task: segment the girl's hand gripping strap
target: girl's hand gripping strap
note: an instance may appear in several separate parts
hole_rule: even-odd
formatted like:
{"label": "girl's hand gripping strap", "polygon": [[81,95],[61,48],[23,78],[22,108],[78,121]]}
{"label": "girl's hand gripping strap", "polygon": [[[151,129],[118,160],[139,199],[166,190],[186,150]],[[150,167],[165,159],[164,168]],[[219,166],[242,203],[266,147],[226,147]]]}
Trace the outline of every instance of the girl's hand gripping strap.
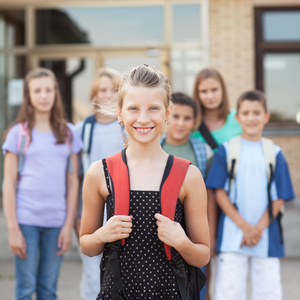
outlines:
{"label": "girl's hand gripping strap", "polygon": [[[190,162],[184,159],[176,157],[170,155],[170,159],[168,160],[167,169],[164,177],[162,181],[160,192],[161,204],[162,215],[165,216],[174,221],[175,215],[176,206],[180,190],[186,175]],[[172,260],[171,250],[170,252],[171,247],[165,244],[165,249],[168,260]]]}
{"label": "girl's hand gripping strap", "polygon": [[[129,215],[130,188],[129,181],[129,177],[125,152],[124,148],[122,151],[116,154],[106,158],[106,162],[111,181],[111,189],[114,202],[114,215]],[[122,246],[125,242],[125,239],[122,239]]]}
{"label": "girl's hand gripping strap", "polygon": [[[190,162],[186,160],[176,157],[170,155],[166,168],[166,171],[161,185],[160,192],[162,215],[163,215],[174,221],[176,205],[177,203],[179,192],[183,183]],[[129,215],[130,188],[129,177],[126,158],[125,149],[120,152],[110,157],[106,158],[106,162],[111,181],[111,189],[114,202],[114,215]],[[171,258],[170,246],[165,245],[166,254],[169,261]],[[123,246],[126,240],[122,240],[122,244]]]}

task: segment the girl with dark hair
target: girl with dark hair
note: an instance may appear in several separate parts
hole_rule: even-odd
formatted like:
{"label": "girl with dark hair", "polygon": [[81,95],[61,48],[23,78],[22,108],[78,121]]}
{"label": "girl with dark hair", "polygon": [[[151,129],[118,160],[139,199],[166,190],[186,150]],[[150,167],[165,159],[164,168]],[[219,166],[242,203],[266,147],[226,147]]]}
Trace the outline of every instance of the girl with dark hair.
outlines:
{"label": "girl with dark hair", "polygon": [[[81,149],[81,141],[73,126],[64,120],[62,104],[57,82],[54,73],[47,69],[40,68],[28,73],[24,81],[24,99],[17,119],[8,131],[2,148],[5,155],[4,164],[4,198],[9,236],[9,243],[11,251],[15,254],[15,275],[16,279],[15,294],[15,299],[31,299],[35,292],[38,299],[56,299],[57,281],[63,254],[71,247],[71,235],[76,213],[78,186],[77,166],[78,162],[77,154]],[[20,156],[20,136],[27,147],[23,148],[24,159]]]}

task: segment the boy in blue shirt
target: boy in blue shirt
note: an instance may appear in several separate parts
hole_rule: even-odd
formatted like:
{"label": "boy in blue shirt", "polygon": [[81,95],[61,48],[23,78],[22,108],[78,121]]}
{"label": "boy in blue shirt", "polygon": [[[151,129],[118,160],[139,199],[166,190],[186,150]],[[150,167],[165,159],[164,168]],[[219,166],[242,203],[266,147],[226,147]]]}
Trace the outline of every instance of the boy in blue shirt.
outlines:
{"label": "boy in blue shirt", "polygon": [[228,157],[233,150],[229,147],[230,141],[220,146],[214,158],[206,183],[207,187],[215,190],[217,202],[222,210],[218,226],[216,253],[219,253],[217,271],[215,300],[240,300],[247,299],[247,276],[249,270],[252,287],[252,300],[265,299],[281,300],[282,296],[279,257],[284,257],[284,248],[280,223],[280,210],[286,201],[294,198],[293,189],[286,161],[279,147],[271,144],[274,154],[275,168],[268,192],[268,180],[266,159],[264,154],[262,134],[265,125],[269,120],[271,113],[267,112],[265,95],[258,91],[250,91],[242,94],[238,100],[236,117],[242,128],[242,134],[239,141],[240,153],[235,177],[229,188],[229,176]]}

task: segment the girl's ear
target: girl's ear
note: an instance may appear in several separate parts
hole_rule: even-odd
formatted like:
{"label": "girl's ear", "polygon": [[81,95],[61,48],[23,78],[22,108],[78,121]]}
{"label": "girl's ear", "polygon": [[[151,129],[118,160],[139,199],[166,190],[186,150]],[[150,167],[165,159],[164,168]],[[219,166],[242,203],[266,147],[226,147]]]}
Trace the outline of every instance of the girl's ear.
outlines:
{"label": "girl's ear", "polygon": [[172,105],[170,104],[166,111],[165,122],[165,124],[169,124],[169,120],[170,114],[172,110]]}
{"label": "girl's ear", "polygon": [[118,106],[117,108],[117,117],[119,122],[121,122],[122,121],[121,112],[120,108]]}
{"label": "girl's ear", "polygon": [[169,118],[170,114],[171,113],[173,108],[172,104],[170,104],[166,112],[167,117]]}

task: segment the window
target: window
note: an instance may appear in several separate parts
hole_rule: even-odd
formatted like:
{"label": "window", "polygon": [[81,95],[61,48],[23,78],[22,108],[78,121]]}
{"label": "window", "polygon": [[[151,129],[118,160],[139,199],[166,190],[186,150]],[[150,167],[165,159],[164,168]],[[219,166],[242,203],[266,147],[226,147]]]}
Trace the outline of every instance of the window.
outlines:
{"label": "window", "polygon": [[195,79],[196,74],[200,71],[204,64],[202,60],[202,54],[201,50],[197,49],[173,49],[171,52],[171,61],[172,89],[174,92],[185,91],[187,94],[192,95],[193,87]]}
{"label": "window", "polygon": [[17,46],[23,46],[25,43],[25,15],[24,10],[2,10],[1,8],[0,15],[0,48],[9,48]]}
{"label": "window", "polygon": [[256,87],[265,92],[268,102],[268,106],[271,113],[271,121],[279,126],[285,123],[296,124],[299,118],[300,110],[300,7],[298,8],[273,8],[271,9],[257,8],[255,14],[256,38]]}
{"label": "window", "polygon": [[208,24],[203,24],[203,13],[205,13],[204,5],[195,3],[187,3],[174,3],[172,7],[172,47],[170,53],[172,88],[173,91],[183,91],[190,95],[192,95],[193,86],[196,75],[207,62],[208,61],[204,61],[204,56],[205,50],[203,46],[206,42],[203,37],[203,28],[207,28]]}
{"label": "window", "polygon": [[271,112],[272,121],[295,121],[296,117],[300,110],[300,53],[266,53],[263,58],[264,80],[264,89],[270,104]]}
{"label": "window", "polygon": [[173,89],[191,94],[194,79],[197,72],[207,63],[208,51],[208,0],[180,0],[161,0],[151,4],[151,2],[136,5],[123,3],[119,5],[102,4],[96,5],[91,4],[75,6],[69,6],[35,9],[35,43],[38,48],[42,45],[41,49],[46,49],[45,46],[55,46],[59,49],[68,44],[68,49],[74,49],[80,45],[85,45],[84,49],[94,49],[100,53],[102,48],[125,51],[124,49],[138,50],[143,49],[145,53],[134,58],[130,55],[124,57],[109,55],[107,59],[100,63],[113,66],[122,71],[127,69],[130,64],[134,65],[140,62],[152,64],[160,68],[164,65],[170,78]]}
{"label": "window", "polygon": [[26,62],[25,56],[21,55],[5,54],[0,53],[0,108],[1,106],[0,115],[0,131],[3,131],[16,117],[23,98],[22,80],[25,76]]}
{"label": "window", "polygon": [[158,6],[97,7],[71,7],[59,9],[38,9],[36,12],[36,44],[89,44],[102,46],[123,45],[161,43],[164,41],[163,18],[163,5]]}
{"label": "window", "polygon": [[173,15],[172,13],[173,19],[172,25],[173,31],[173,43],[180,43],[201,42],[201,24],[200,22],[201,18],[200,16],[201,12],[199,4],[174,4],[173,7]]}
{"label": "window", "polygon": [[267,11],[262,15],[263,19],[263,40],[269,42],[288,42],[292,41],[299,42],[300,40],[300,11],[295,11],[290,10],[286,11]]}

